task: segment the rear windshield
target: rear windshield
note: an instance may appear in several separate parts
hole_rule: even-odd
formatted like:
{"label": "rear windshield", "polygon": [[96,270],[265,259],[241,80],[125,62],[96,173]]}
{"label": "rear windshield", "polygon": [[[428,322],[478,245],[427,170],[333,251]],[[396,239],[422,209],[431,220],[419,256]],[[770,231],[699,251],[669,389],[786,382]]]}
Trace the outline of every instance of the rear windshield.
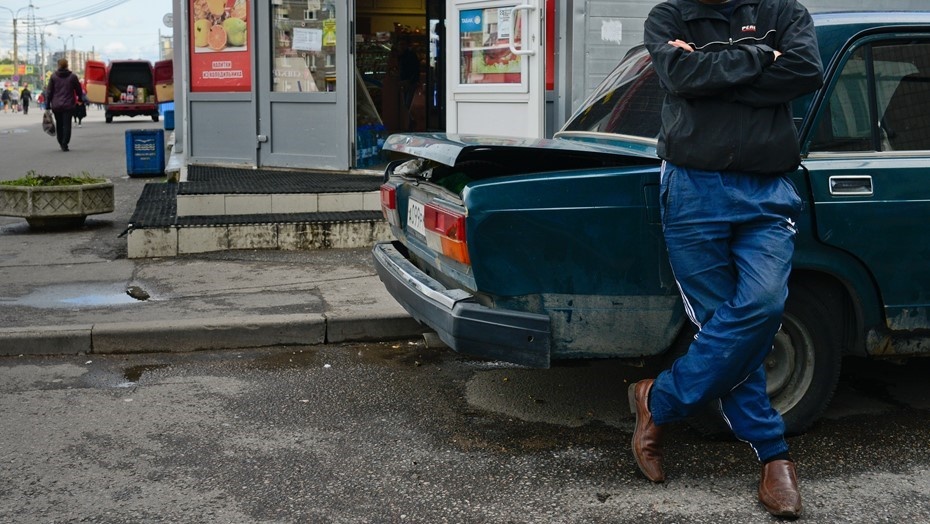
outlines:
{"label": "rear windshield", "polygon": [[574,115],[563,128],[562,132],[578,131],[619,134],[652,139],[657,138],[660,127],[660,113],[664,94],[645,48],[633,49],[595,90],[581,106],[581,110]]}

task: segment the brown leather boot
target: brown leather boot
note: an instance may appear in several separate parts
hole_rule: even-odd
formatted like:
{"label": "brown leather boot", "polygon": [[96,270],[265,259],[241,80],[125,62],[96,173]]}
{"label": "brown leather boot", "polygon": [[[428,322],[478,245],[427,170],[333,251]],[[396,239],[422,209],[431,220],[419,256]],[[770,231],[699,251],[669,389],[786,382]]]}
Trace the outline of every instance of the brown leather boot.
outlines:
{"label": "brown leather boot", "polygon": [[799,491],[795,464],[787,460],[776,460],[763,465],[761,480],[759,486],[759,500],[768,512],[778,517],[794,519],[800,516],[802,509],[801,497]]}
{"label": "brown leather boot", "polygon": [[632,449],[634,457],[640,470],[650,481],[658,483],[665,481],[665,477],[662,465],[662,431],[654,422],[648,406],[648,395],[655,380],[647,379],[628,386],[628,397],[631,411],[635,416],[636,421],[632,441]]}

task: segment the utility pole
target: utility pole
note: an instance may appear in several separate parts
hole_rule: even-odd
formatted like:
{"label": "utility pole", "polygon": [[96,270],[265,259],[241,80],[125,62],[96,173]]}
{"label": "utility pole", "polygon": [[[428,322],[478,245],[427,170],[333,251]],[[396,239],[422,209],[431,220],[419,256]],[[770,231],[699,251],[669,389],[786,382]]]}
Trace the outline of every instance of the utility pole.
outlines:
{"label": "utility pole", "polygon": [[[48,57],[46,55],[45,46],[46,28],[51,25],[57,25],[61,22],[55,21],[41,26],[40,37],[41,46],[40,67],[40,83],[44,86],[46,79],[46,74],[48,61]],[[48,36],[52,36],[50,33]]]}
{"label": "utility pole", "polygon": [[32,9],[33,7],[31,1],[29,6],[21,8],[14,12],[12,9],[6,7],[0,6],[0,8],[4,9],[10,13],[12,17],[13,29],[13,56],[14,78],[18,77],[19,73],[18,46],[18,29],[17,29],[19,13],[26,9]]}
{"label": "utility pole", "polygon": [[40,72],[41,73],[40,80],[44,88],[46,69],[46,63],[47,61],[45,55],[45,34],[44,27],[40,38],[41,43]]}
{"label": "utility pole", "polygon": [[[36,28],[37,30],[37,25],[35,17],[35,10],[38,7],[29,9],[27,21],[27,40],[26,44],[27,64],[35,64],[38,51]],[[37,74],[37,68],[34,67],[32,75]],[[31,1],[29,7],[33,7]]]}

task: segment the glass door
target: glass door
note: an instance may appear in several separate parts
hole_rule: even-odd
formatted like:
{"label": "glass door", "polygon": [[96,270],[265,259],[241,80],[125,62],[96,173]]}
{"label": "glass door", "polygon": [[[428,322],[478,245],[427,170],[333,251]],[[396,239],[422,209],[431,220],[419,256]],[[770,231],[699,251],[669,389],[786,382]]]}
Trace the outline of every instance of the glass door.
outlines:
{"label": "glass door", "polygon": [[447,73],[447,129],[449,133],[495,135],[540,138],[544,136],[545,70],[543,47],[545,41],[540,0],[497,0],[491,1],[453,0],[447,32],[447,40],[451,49]]}
{"label": "glass door", "polygon": [[314,168],[337,170],[348,169],[350,162],[349,111],[350,79],[348,63],[349,11],[345,2],[330,0],[274,0],[259,6],[260,23],[269,28],[268,38],[258,44],[258,111],[259,133],[257,141],[259,164],[263,166]]}

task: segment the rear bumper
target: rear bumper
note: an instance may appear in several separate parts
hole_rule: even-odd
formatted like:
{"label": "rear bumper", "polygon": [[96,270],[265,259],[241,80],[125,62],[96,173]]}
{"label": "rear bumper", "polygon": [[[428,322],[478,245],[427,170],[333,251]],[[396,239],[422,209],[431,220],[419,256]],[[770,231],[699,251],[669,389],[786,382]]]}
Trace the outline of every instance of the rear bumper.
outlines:
{"label": "rear bumper", "polygon": [[111,103],[106,105],[106,111],[118,115],[149,115],[153,113],[157,113],[157,105],[153,104],[115,104]]}
{"label": "rear bumper", "polygon": [[377,272],[390,294],[418,321],[432,328],[446,344],[456,351],[473,356],[505,361],[532,367],[549,367],[551,334],[549,317],[545,315],[488,308],[477,303],[470,294],[462,290],[446,288],[412,264],[390,243],[379,243],[374,246],[373,255]]}

